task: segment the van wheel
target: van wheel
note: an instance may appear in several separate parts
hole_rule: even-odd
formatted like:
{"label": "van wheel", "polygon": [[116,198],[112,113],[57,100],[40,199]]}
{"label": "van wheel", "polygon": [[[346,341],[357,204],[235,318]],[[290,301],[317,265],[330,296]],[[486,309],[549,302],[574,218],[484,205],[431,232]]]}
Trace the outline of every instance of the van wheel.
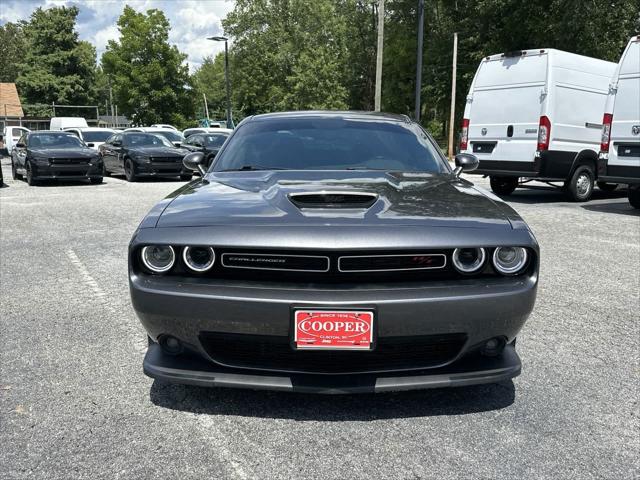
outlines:
{"label": "van wheel", "polygon": [[618,184],[609,183],[605,182],[597,182],[597,185],[600,190],[607,192],[611,192],[615,190],[618,186]]}
{"label": "van wheel", "polygon": [[628,190],[628,200],[631,206],[635,208],[636,209],[640,209],[640,187],[636,187],[636,188],[629,187]]}
{"label": "van wheel", "polygon": [[518,185],[518,177],[502,177],[490,176],[490,184],[492,191],[498,195],[509,195],[514,192]]}
{"label": "van wheel", "polygon": [[581,165],[575,170],[571,178],[567,184],[565,184],[566,190],[569,197],[572,201],[579,202],[584,202],[589,200],[592,195],[594,187],[594,178],[595,176],[591,167],[585,165]]}

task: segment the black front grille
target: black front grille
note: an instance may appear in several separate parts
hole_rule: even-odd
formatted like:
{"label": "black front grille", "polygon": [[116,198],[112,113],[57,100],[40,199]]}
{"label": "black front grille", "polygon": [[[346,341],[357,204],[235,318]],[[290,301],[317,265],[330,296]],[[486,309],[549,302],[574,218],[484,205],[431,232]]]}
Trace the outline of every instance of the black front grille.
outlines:
{"label": "black front grille", "polygon": [[440,269],[444,268],[446,264],[446,256],[443,254],[405,254],[401,255],[381,255],[345,256],[338,258],[338,269],[342,272],[370,272],[393,271],[419,270]]}
{"label": "black front grille", "polygon": [[49,162],[52,164],[57,165],[80,165],[87,164],[89,160],[82,158],[49,158]]}
{"label": "black front grille", "polygon": [[450,362],[459,354],[466,340],[466,335],[460,333],[422,336],[388,337],[379,338],[374,349],[370,351],[306,350],[296,350],[292,348],[288,337],[221,333],[215,332],[201,332],[200,339],[202,346],[213,361],[225,366],[258,370],[272,370],[296,373],[318,373],[333,374],[416,370],[438,366]]}
{"label": "black front grille", "polygon": [[153,163],[179,163],[183,160],[182,159],[181,157],[151,157],[152,164]]}
{"label": "black front grille", "polygon": [[225,253],[221,255],[222,266],[226,268],[233,268],[263,270],[290,271],[317,272],[326,272],[330,269],[329,258],[325,256],[299,255],[275,254],[245,253]]}

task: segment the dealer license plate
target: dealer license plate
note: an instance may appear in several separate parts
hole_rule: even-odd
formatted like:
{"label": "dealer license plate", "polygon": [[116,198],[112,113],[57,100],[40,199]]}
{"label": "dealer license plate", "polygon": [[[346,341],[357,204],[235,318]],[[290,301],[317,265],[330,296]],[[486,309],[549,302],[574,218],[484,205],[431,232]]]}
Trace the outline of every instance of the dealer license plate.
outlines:
{"label": "dealer license plate", "polygon": [[373,342],[373,330],[374,314],[370,311],[324,310],[303,309],[294,311],[294,343],[297,349],[326,349],[371,350]]}

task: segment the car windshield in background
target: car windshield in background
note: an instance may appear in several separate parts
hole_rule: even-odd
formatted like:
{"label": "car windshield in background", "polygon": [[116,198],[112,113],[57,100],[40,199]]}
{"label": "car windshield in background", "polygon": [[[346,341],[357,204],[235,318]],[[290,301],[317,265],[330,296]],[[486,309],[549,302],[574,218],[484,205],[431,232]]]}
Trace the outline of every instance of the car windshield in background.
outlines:
{"label": "car windshield in background", "polygon": [[170,130],[166,130],[162,131],[152,132],[154,135],[160,135],[162,136],[171,142],[183,142],[184,140],[185,139],[181,135],[174,132]]}
{"label": "car windshield in background", "polygon": [[222,146],[222,145],[228,137],[228,134],[208,134],[204,136],[205,140],[206,146],[214,147],[218,147]]}
{"label": "car windshield in background", "polygon": [[124,145],[128,147],[173,147],[174,145],[163,136],[158,134],[144,133],[132,133],[124,136]]}
{"label": "car windshield in background", "polygon": [[83,143],[78,138],[71,134],[53,133],[49,133],[45,134],[41,134],[31,135],[29,139],[29,147],[34,148],[73,148],[84,147]]}
{"label": "car windshield in background", "polygon": [[240,127],[215,164],[213,171],[288,169],[293,170],[376,170],[430,172],[444,172],[448,171],[430,139],[422,129],[409,123],[376,119],[297,118],[284,120],[272,119],[250,122]]}
{"label": "car windshield in background", "polygon": [[104,142],[114,133],[109,131],[86,131],[82,133],[84,141],[89,143],[92,142]]}

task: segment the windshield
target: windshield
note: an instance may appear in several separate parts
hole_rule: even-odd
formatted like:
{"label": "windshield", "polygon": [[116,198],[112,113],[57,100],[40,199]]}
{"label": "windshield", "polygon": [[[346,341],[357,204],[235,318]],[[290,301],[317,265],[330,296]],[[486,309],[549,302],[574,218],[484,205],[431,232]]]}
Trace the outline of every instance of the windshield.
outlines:
{"label": "windshield", "polygon": [[155,135],[160,135],[162,136],[171,142],[181,142],[185,141],[181,134],[175,132],[170,130],[165,130],[161,131],[151,132]]}
{"label": "windshield", "polygon": [[38,134],[30,136],[28,142],[30,148],[73,148],[84,147],[84,145],[78,138],[71,134],[65,133],[48,133],[46,134]]}
{"label": "windshield", "polygon": [[174,145],[163,136],[161,135],[146,133],[131,133],[124,136],[124,145],[132,148],[139,147],[174,147]]}
{"label": "windshield", "polygon": [[222,152],[213,169],[215,171],[250,169],[342,170],[361,169],[426,172],[443,172],[448,171],[427,134],[416,125],[383,119],[319,117],[320,118],[269,119],[254,121],[241,126]]}
{"label": "windshield", "polygon": [[114,133],[111,131],[83,131],[82,134],[84,141],[88,143],[95,142],[104,142]]}
{"label": "windshield", "polygon": [[204,135],[206,146],[216,147],[220,147],[228,137],[228,134],[206,134],[208,135]]}

